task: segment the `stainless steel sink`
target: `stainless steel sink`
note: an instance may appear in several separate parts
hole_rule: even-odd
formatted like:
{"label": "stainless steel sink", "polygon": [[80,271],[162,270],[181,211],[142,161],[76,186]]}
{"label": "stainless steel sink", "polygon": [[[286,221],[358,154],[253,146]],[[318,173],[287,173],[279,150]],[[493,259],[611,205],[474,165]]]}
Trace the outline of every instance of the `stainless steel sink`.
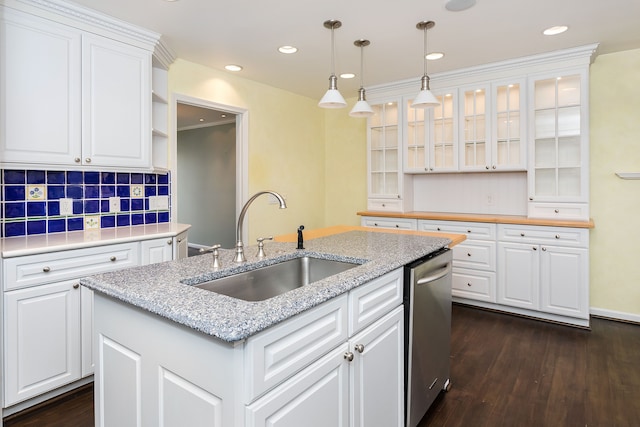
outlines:
{"label": "stainless steel sink", "polygon": [[282,294],[286,292],[309,284],[358,266],[360,264],[308,257],[300,257],[264,267],[194,285],[196,287],[247,301],[262,301]]}

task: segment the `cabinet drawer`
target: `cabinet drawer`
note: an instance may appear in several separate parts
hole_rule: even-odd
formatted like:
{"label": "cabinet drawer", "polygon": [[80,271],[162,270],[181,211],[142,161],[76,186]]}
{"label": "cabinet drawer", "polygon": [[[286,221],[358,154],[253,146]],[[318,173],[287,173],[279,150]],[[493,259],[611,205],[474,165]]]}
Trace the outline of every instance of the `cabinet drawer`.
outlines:
{"label": "cabinet drawer", "polygon": [[403,212],[403,203],[402,199],[368,199],[367,206],[367,210],[375,211],[392,212]]}
{"label": "cabinet drawer", "polygon": [[589,220],[589,209],[588,204],[574,203],[542,203],[530,202],[528,206],[528,217],[533,218],[555,219],[562,220]]}
{"label": "cabinet drawer", "polygon": [[89,248],[26,256],[4,259],[3,264],[5,279],[5,290],[22,288],[62,280],[78,278],[85,276],[138,265],[138,243],[128,243]]}
{"label": "cabinet drawer", "polygon": [[469,222],[419,220],[417,225],[419,231],[429,231],[448,232],[467,235],[467,239],[478,239],[491,240],[495,239],[496,233],[496,224],[491,223]]}
{"label": "cabinet drawer", "polygon": [[364,285],[353,290],[349,294],[349,337],[371,324],[402,303],[403,295],[403,268],[399,268],[380,277]]}
{"label": "cabinet drawer", "polygon": [[362,217],[361,222],[362,226],[370,227],[374,227],[394,229],[416,230],[417,226],[417,220],[413,219],[395,218],[373,217]]}
{"label": "cabinet drawer", "polygon": [[452,275],[452,296],[457,297],[490,302],[496,302],[496,273],[492,272],[477,271],[454,268]]}
{"label": "cabinet drawer", "polygon": [[483,241],[476,241],[470,242],[466,241],[453,247],[453,263],[454,267],[468,268],[495,271],[496,267],[496,246],[495,242]]}
{"label": "cabinet drawer", "polygon": [[248,339],[245,348],[245,390],[244,403],[248,404],[270,389],[293,375],[347,339],[347,294],[344,294],[298,316],[266,330]]}
{"label": "cabinet drawer", "polygon": [[557,246],[588,247],[589,241],[589,233],[588,229],[561,227],[528,226],[516,225],[508,225],[500,224],[498,227],[498,240],[508,242],[557,245]]}

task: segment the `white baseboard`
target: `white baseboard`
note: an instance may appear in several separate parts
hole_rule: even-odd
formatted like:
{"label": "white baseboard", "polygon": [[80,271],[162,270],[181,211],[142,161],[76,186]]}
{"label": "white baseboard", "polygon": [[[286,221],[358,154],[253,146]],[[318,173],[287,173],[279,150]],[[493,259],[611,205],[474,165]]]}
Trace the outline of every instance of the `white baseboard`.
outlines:
{"label": "white baseboard", "polygon": [[639,323],[640,325],[640,314],[629,313],[611,310],[594,307],[590,307],[590,315],[601,317],[630,322]]}

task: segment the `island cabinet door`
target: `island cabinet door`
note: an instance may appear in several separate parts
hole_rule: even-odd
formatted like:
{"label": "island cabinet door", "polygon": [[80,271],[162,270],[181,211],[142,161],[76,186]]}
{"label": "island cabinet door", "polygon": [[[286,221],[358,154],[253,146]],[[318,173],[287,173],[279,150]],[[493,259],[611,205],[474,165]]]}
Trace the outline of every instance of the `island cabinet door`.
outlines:
{"label": "island cabinet door", "polygon": [[344,359],[348,351],[347,342],[339,346],[294,376],[259,399],[246,407],[246,427],[266,426],[273,427],[295,427],[299,426],[312,427],[347,427],[349,423],[349,400],[347,399],[349,383],[349,363]]}
{"label": "island cabinet door", "polygon": [[351,426],[356,427],[383,426],[402,426],[404,419],[404,361],[403,306],[400,306],[349,340],[349,349],[347,355],[353,355],[353,359],[350,363],[350,396]]}

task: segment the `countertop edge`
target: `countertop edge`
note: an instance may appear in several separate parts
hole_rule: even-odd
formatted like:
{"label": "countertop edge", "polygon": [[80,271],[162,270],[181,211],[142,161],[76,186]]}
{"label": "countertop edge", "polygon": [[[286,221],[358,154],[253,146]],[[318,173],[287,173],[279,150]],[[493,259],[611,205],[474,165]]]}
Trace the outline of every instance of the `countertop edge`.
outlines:
{"label": "countertop edge", "polygon": [[416,219],[471,222],[529,225],[548,226],[595,229],[595,224],[592,218],[587,221],[573,220],[561,220],[534,218],[523,216],[512,215],[482,214],[449,213],[445,212],[423,212],[419,211],[401,212],[371,211],[359,211],[356,215],[363,216]]}
{"label": "countertop edge", "polygon": [[100,229],[51,234],[3,238],[0,242],[0,254],[3,259],[24,256],[46,253],[88,248],[100,246],[139,241],[167,237],[174,237],[189,229],[192,225],[176,223],[164,223],[162,224],[144,225],[106,229]]}

